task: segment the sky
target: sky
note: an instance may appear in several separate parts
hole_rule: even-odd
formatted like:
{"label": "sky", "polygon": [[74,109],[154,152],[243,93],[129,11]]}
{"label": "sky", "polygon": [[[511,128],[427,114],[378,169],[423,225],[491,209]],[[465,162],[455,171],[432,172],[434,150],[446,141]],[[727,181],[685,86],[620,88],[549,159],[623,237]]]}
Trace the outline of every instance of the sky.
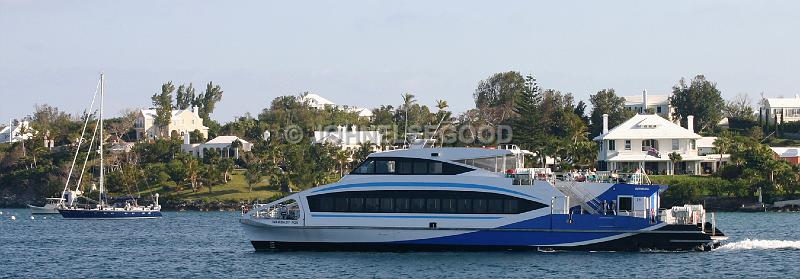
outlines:
{"label": "sky", "polygon": [[666,1],[215,1],[199,0],[177,1],[50,1],[0,0],[0,123],[32,114],[35,104],[50,104],[70,113],[79,113],[89,105],[100,71],[106,74],[106,114],[111,116],[129,108],[150,107],[150,96],[160,91],[160,84],[169,81],[180,84],[193,82],[199,93],[208,81],[220,84],[225,93],[212,117],[223,123],[248,112],[255,116],[276,97],[310,91],[338,103],[371,108],[384,104],[400,104],[403,91],[416,95],[419,102],[433,107],[436,99],[446,99],[454,111],[461,112],[474,107],[473,92],[479,81],[499,72],[512,70],[535,75],[542,86],[572,93],[581,101],[603,88],[615,88],[619,95],[638,95],[646,88],[650,94],[666,94],[680,78],[703,74],[718,85],[727,100],[745,92],[756,101],[762,92],[766,97],[791,96],[800,93],[800,30],[800,1],[702,1],[688,0]]}

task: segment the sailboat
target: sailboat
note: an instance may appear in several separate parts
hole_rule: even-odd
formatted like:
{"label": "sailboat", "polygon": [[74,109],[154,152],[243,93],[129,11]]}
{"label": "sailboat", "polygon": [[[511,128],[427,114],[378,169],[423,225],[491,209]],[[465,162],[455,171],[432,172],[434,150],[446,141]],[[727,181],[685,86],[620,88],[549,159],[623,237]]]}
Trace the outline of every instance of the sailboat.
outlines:
{"label": "sailboat", "polygon": [[[79,206],[75,204],[77,197],[80,193],[78,188],[82,179],[82,173],[79,179],[75,191],[70,191],[69,186],[69,176],[64,191],[66,198],[62,199],[62,205],[57,209],[64,219],[128,219],[151,218],[161,218],[160,208],[158,201],[159,194],[154,194],[154,203],[148,206],[143,206],[138,204],[137,200],[132,198],[120,203],[109,204],[105,195],[104,174],[104,170],[103,129],[97,127],[103,127],[104,79],[104,75],[100,74],[99,88],[100,100],[99,116],[94,130],[99,134],[98,138],[99,170],[99,197],[96,204]],[[78,147],[83,140],[83,133],[85,132],[89,117],[87,117]],[[95,138],[93,132],[93,136],[88,149],[92,150],[93,143]],[[88,161],[89,153],[88,151],[84,165],[84,170]],[[90,110],[94,103],[94,96],[91,104]],[[74,169],[75,160],[73,160],[73,167]]]}

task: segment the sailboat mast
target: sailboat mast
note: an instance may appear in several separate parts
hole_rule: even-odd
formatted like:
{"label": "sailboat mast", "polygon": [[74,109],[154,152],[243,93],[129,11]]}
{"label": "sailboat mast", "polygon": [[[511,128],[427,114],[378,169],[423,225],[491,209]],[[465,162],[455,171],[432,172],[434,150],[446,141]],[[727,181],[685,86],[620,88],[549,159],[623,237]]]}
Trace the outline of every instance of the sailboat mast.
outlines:
{"label": "sailboat mast", "polygon": [[102,72],[100,75],[100,95],[99,132],[99,142],[100,166],[99,188],[100,196],[100,205],[103,206],[105,202],[105,199],[103,195],[104,191],[104,172],[103,141],[103,122],[104,112],[103,114],[104,106],[104,75]]}

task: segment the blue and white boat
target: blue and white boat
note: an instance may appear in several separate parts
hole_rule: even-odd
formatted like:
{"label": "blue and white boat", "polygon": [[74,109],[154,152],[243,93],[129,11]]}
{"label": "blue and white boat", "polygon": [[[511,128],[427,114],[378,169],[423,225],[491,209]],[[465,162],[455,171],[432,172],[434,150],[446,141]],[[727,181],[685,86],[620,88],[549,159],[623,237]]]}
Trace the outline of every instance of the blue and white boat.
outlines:
{"label": "blue and white boat", "polygon": [[667,187],[646,184],[646,176],[639,174],[627,175],[625,183],[607,173],[594,174],[586,181],[556,180],[543,169],[523,169],[523,151],[517,148],[497,149],[469,148],[423,148],[388,151],[372,154],[352,172],[337,182],[302,191],[268,204],[258,205],[241,217],[245,233],[256,250],[359,250],[374,251],[423,250],[548,250],[624,251],[659,250],[709,250],[718,246],[725,237],[715,226],[713,214],[708,215],[701,205],[689,205],[660,210],[660,195]]}
{"label": "blue and white boat", "polygon": [[[69,183],[84,136],[89,119],[89,117],[86,118],[81,136],[65,186],[63,194],[64,198],[60,199],[61,205],[57,207],[58,212],[66,219],[125,219],[158,218],[162,216],[160,210],[161,208],[158,202],[158,194],[154,194],[154,204],[147,206],[138,205],[137,199],[131,199],[125,200],[119,203],[109,204],[106,199],[104,183],[105,181],[103,138],[103,130],[96,127],[103,127],[104,76],[105,75],[101,74],[99,83],[100,103],[99,116],[89,146],[89,150],[92,150],[95,138],[95,133],[99,134],[98,139],[99,169],[99,200],[96,204],[76,205],[77,196],[82,192],[78,190],[80,186],[89,156],[93,152],[88,152],[85,159],[82,170],[74,191],[69,189]],[[94,96],[88,111],[91,111],[94,104]]]}

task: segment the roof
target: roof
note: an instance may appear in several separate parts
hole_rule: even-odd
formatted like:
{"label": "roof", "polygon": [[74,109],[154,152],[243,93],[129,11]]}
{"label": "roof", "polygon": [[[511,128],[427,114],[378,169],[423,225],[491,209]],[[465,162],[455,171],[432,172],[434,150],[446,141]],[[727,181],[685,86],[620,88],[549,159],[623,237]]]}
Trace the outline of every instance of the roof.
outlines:
{"label": "roof", "polygon": [[800,157],[800,147],[769,147],[780,157]]}
{"label": "roof", "polygon": [[[664,105],[669,103],[668,95],[648,95],[647,97],[648,105]],[[636,105],[642,105],[642,95],[635,95],[633,96],[625,96],[625,106]]]}
{"label": "roof", "polygon": [[314,106],[335,105],[335,103],[319,95],[311,93],[309,93],[301,98],[302,103],[303,102],[308,102],[312,105]]}
{"label": "roof", "polygon": [[[506,149],[469,148],[463,147],[447,147],[443,148],[432,148],[410,149],[404,149],[381,152],[371,154],[369,157],[395,157],[418,158],[426,158],[447,161],[452,161],[468,159],[487,158],[500,156],[513,155],[511,151]],[[434,153],[438,153],[438,156],[430,156]]]}
{"label": "roof", "polygon": [[593,140],[629,139],[679,139],[683,138],[688,139],[700,139],[701,136],[662,117],[654,114],[640,114],[634,116],[628,120],[610,130],[608,133],[597,136]]}
{"label": "roof", "polygon": [[206,144],[230,144],[235,141],[238,140],[243,144],[250,143],[246,141],[237,137],[238,136],[219,136],[205,143]]}
{"label": "roof", "polygon": [[717,137],[702,137],[696,141],[696,144],[697,148],[713,148],[715,147],[714,142],[716,141]]}
{"label": "roof", "polygon": [[[156,109],[142,109],[141,112],[145,118],[154,118],[158,114],[157,113]],[[173,110],[171,111],[172,115],[170,116],[174,117],[186,111],[193,112],[189,109],[184,109],[186,110]]]}
{"label": "roof", "polygon": [[783,108],[792,107],[800,107],[800,96],[796,96],[792,98],[766,98],[767,104],[768,102],[769,107],[777,108],[779,107]]}

